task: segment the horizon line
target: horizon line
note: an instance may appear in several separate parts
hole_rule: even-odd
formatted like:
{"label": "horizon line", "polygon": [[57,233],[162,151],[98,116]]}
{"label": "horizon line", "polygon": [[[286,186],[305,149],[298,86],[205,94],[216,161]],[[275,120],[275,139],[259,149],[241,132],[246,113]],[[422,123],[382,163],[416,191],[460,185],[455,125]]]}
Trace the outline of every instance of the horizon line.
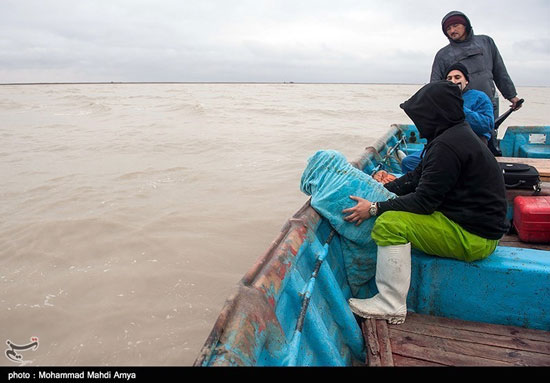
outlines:
{"label": "horizon line", "polygon": [[[307,81],[303,82],[299,81],[77,81],[73,82],[67,81],[62,81],[58,82],[18,82],[0,83],[0,86],[31,85],[106,85],[143,84],[272,84],[295,85],[423,85],[428,83],[422,83],[386,82],[317,82]],[[550,87],[550,85],[518,85],[518,87],[541,87],[545,88]]]}
{"label": "horizon line", "polygon": [[0,83],[0,85],[59,85],[82,84],[84,85],[89,84],[291,84],[343,84],[376,85],[422,85],[419,83],[400,83],[382,82],[378,83],[372,82],[312,82],[308,81],[304,82],[294,81],[76,81],[72,82],[68,81],[62,81],[58,82],[14,82]]}

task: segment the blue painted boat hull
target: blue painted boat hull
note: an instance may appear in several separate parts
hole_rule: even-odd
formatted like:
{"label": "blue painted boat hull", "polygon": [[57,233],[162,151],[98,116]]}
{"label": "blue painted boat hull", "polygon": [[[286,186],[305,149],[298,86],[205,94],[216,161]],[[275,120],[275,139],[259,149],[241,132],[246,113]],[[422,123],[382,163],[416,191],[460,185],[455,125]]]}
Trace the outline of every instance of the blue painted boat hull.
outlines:
{"label": "blue painted boat hull", "polygon": [[206,366],[244,365],[249,366],[278,366],[297,365],[320,366],[341,366],[350,365],[365,358],[362,334],[355,318],[345,303],[351,294],[347,281],[337,236],[333,239],[326,258],[319,271],[302,331],[297,334],[295,330],[302,307],[302,297],[323,246],[332,229],[306,204],[285,226],[272,247],[242,279],[235,293],[227,302],[195,365]]}
{"label": "blue painted boat hull", "polygon": [[550,330],[550,254],[546,251],[499,246],[492,255],[481,261],[469,263],[448,259],[429,256],[413,250],[413,259],[411,286],[407,300],[409,310],[423,314],[480,322],[507,325],[544,330]]}
{"label": "blue painted boat hull", "polygon": [[[307,202],[285,225],[270,249],[257,262],[239,283],[234,294],[229,298],[195,363],[196,366],[346,366],[365,363],[366,350],[360,327],[346,301],[352,296],[343,259],[342,241],[325,218],[320,217]],[[499,246],[493,255],[481,261],[467,263],[451,259],[428,256],[418,251],[413,251],[411,286],[408,297],[408,310],[419,313],[489,323],[509,325],[550,331],[550,252],[538,250]],[[398,149],[408,152],[421,149],[422,142],[414,135],[415,142],[407,142],[416,128],[411,125],[393,125],[389,131],[351,164],[369,174],[381,168],[396,173],[401,173]],[[503,153],[513,146],[518,153],[532,149],[521,145],[512,145],[502,140]],[[543,127],[535,134],[550,133],[550,129]],[[372,279],[369,286],[375,291],[375,284]],[[546,149],[535,147],[538,154]]]}

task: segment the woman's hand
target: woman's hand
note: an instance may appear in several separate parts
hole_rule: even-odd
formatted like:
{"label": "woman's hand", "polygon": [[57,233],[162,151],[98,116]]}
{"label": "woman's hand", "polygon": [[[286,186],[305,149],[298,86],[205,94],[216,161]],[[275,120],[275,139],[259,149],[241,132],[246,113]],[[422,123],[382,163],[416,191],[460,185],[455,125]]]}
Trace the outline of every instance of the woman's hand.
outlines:
{"label": "woman's hand", "polygon": [[357,201],[357,205],[353,207],[344,210],[341,212],[348,215],[344,217],[345,221],[351,222],[355,222],[357,227],[365,220],[371,217],[369,211],[371,204],[371,202],[365,199],[355,196],[350,196],[350,199]]}
{"label": "woman's hand", "polygon": [[388,173],[384,170],[379,170],[381,171],[377,171],[373,176],[374,179],[379,182],[383,184],[385,184],[389,182],[394,181],[397,177],[393,175]]}

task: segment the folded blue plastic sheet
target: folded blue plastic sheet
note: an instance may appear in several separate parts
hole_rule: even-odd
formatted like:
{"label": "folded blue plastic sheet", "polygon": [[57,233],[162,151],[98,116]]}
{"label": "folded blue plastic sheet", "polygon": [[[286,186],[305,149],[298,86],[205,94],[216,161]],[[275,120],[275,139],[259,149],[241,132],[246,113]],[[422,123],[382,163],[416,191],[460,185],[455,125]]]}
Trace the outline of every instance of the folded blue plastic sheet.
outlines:
{"label": "folded blue plastic sheet", "polygon": [[385,189],[383,185],[375,180],[370,176],[349,164],[344,155],[334,150],[323,150],[317,152],[309,158],[301,179],[301,191],[311,196],[311,205],[322,217],[326,218],[340,236],[345,266],[348,280],[353,296],[363,298],[369,296],[368,281],[374,277],[376,268],[376,259],[377,247],[370,236],[376,217],[371,218],[358,225],[345,221],[342,210],[356,205],[356,201],[350,199],[351,194],[374,202],[383,201],[395,197],[395,194]]}

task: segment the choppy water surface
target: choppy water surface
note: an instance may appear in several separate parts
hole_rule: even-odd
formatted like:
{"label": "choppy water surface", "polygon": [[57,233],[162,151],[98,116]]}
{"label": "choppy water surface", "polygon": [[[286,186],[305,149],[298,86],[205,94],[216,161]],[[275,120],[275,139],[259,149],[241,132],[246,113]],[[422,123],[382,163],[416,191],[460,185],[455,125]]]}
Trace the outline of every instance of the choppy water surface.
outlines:
{"label": "choppy water surface", "polygon": [[[21,352],[25,363],[35,365],[191,365],[208,335],[226,298],[247,270],[277,236],[284,222],[308,199],[299,190],[300,177],[308,157],[319,149],[338,149],[352,160],[391,124],[410,122],[398,106],[421,86],[415,85],[238,84],[70,84],[0,86],[0,242],[0,343],[29,344],[31,337],[39,337],[39,349]],[[526,105],[506,121],[505,125],[542,125],[550,123],[549,88],[519,88],[520,95],[526,99]],[[0,365],[15,365],[5,357],[0,357]]]}

